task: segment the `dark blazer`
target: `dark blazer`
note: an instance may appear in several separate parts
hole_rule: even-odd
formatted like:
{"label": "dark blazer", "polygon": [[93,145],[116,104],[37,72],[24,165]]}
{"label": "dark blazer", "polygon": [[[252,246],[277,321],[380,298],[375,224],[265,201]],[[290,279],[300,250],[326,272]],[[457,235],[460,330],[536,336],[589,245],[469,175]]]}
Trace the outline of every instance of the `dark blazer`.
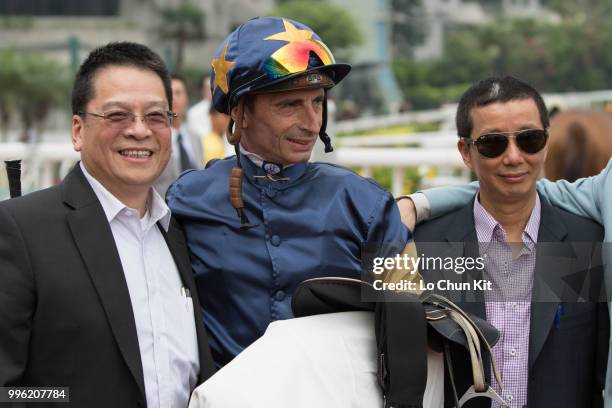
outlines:
{"label": "dark blazer", "polygon": [[[604,229],[598,224],[554,207],[541,197],[541,219],[538,236],[530,324],[528,406],[532,408],[549,407],[562,408],[603,407],[602,390],[604,386],[608,349],[609,327],[608,308],[605,302],[576,302],[571,300],[574,292],[556,287],[561,281],[557,277],[570,275],[577,270],[590,270],[588,285],[589,299],[603,299],[599,293],[603,287],[602,274],[601,263],[594,262],[591,267],[592,246],[580,242],[602,242]],[[421,224],[414,230],[418,253],[427,256],[478,257],[477,238],[474,221],[473,200],[469,205],[436,219]],[[456,348],[452,351],[453,365],[459,399],[473,382],[467,353]],[[460,293],[444,293],[454,299],[468,312],[486,319],[486,311],[482,292]],[[466,273],[462,275],[423,270],[424,279],[428,281],[443,278],[458,281],[478,279],[477,274]],[[465,407],[490,407],[489,400],[478,398],[467,403]],[[452,406],[450,382],[446,374],[446,391],[445,406]],[[490,370],[486,368],[487,380],[491,383]],[[587,264],[584,269],[575,265],[582,262]],[[491,367],[488,357],[484,367]],[[541,244],[546,242],[559,244]]]}
{"label": "dark blazer", "polygon": [[[146,407],[143,372],[134,318],[126,280],[112,233],[100,203],[77,165],[59,185],[18,198],[0,202],[0,386],[70,386],[70,407]],[[208,378],[214,370],[184,237],[176,221],[172,220],[168,234],[160,227],[176,263],[184,285],[190,288],[194,303],[194,315],[199,346],[200,368],[199,383]]]}

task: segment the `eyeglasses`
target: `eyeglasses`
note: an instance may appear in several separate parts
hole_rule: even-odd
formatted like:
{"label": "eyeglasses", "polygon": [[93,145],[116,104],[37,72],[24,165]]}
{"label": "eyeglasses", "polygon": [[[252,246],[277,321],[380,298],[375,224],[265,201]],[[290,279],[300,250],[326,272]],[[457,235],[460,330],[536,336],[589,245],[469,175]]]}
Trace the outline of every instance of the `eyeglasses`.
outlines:
{"label": "eyeglasses", "polygon": [[467,145],[475,145],[479,153],[485,157],[490,158],[495,158],[504,153],[508,146],[510,138],[514,138],[520,150],[528,154],[534,154],[542,150],[546,144],[548,133],[545,129],[527,129],[516,132],[499,132],[481,135],[475,140],[468,138],[464,138]]}
{"label": "eyeglasses", "polygon": [[172,125],[173,121],[177,114],[171,111],[157,111],[148,113],[144,115],[135,115],[134,113],[127,111],[113,111],[98,113],[81,111],[76,114],[83,115],[89,115],[102,118],[107,125],[111,128],[119,130],[124,129],[132,125],[137,117],[142,118],[147,127],[152,130],[162,130],[166,129]]}

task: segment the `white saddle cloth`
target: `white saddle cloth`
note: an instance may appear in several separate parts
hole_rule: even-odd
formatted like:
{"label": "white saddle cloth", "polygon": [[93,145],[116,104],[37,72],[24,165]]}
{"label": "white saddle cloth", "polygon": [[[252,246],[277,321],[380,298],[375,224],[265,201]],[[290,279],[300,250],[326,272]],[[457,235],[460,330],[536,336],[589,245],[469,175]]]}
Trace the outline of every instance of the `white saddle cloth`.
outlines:
{"label": "white saddle cloth", "polygon": [[[207,381],[195,389],[192,395],[189,408],[356,408],[383,407],[382,394],[377,382],[377,364],[373,312],[346,312],[311,316],[274,322],[270,324],[265,334]],[[443,408],[444,388],[443,355],[430,350],[427,357],[428,375],[423,408]]]}

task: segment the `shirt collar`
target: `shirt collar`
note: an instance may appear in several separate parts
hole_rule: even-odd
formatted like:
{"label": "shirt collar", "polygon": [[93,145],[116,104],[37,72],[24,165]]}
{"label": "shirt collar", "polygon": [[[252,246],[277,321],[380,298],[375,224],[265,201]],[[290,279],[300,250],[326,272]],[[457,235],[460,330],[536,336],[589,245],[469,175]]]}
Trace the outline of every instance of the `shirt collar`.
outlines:
{"label": "shirt collar", "polygon": [[[533,244],[537,242],[539,231],[539,227],[541,219],[541,202],[538,194],[536,192],[536,200],[532,212],[524,230],[524,234],[529,238],[529,243]],[[524,239],[523,239],[526,243],[528,242]]]}
{"label": "shirt collar", "polygon": [[[479,193],[474,201],[473,211],[475,226],[478,242],[484,245],[484,252],[488,247],[489,243],[493,241],[493,235],[497,228],[503,230],[503,228],[485,208],[479,203]],[[541,203],[538,195],[536,192],[536,200],[528,221],[522,235],[522,242],[531,250],[537,241],[541,216]]]}
{"label": "shirt collar", "polygon": [[474,201],[473,211],[474,221],[478,242],[485,244],[490,243],[492,240],[494,231],[497,227],[501,227],[493,217],[479,202],[479,192]]}
{"label": "shirt collar", "polygon": [[[252,163],[261,168],[265,160],[260,156],[254,153],[247,151],[240,143],[239,147],[241,155],[243,155],[247,157]],[[292,166],[293,166],[293,164],[289,164],[289,165],[282,166],[282,169],[286,169]]]}
{"label": "shirt collar", "polygon": [[159,222],[166,232],[168,231],[170,223],[171,217],[171,212],[164,200],[154,188],[150,188],[150,199],[149,210],[151,221],[155,223]]}
{"label": "shirt collar", "polygon": [[[123,210],[130,209],[111,193],[96,179],[89,173],[81,161],[79,164],[84,176],[91,186],[103,209],[108,222],[111,223]],[[159,194],[152,188],[150,188],[148,207],[151,223],[159,222],[166,232],[168,231],[171,217],[171,213],[169,208]]]}

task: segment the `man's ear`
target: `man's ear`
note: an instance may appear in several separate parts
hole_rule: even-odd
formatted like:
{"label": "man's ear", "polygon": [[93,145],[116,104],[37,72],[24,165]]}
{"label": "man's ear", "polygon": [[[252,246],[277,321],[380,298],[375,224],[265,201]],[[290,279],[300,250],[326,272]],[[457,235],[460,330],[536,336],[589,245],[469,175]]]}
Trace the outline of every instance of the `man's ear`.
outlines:
{"label": "man's ear", "polygon": [[457,143],[457,147],[462,157],[464,164],[469,168],[473,170],[473,167],[471,162],[470,151],[470,147],[466,142],[464,138],[459,138],[458,142]]}
{"label": "man's ear", "polygon": [[72,118],[71,138],[74,150],[78,152],[82,151],[84,126],[83,118],[80,116],[75,114]]}

